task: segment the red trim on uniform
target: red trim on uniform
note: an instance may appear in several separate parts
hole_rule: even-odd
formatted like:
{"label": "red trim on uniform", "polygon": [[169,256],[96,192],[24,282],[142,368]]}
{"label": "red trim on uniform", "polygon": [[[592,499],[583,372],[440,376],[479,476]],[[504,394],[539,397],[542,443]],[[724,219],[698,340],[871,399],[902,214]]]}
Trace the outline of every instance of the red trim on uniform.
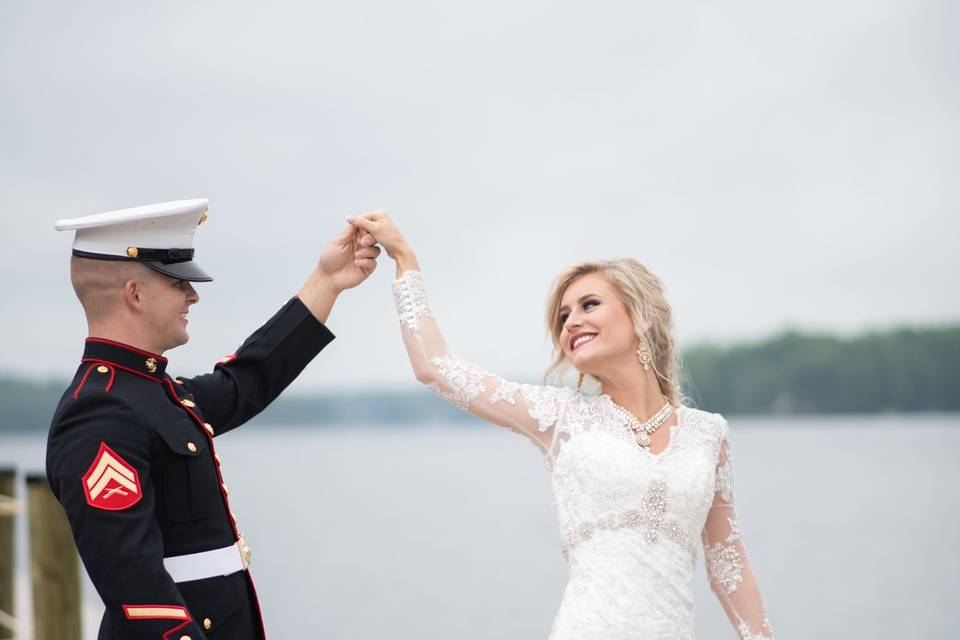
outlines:
{"label": "red trim on uniform", "polygon": [[92,507],[109,511],[118,511],[127,509],[138,503],[142,498],[142,491],[137,470],[110,448],[105,442],[101,442],[98,453],[81,481],[86,503]]}
{"label": "red trim on uniform", "polygon": [[192,619],[186,621],[179,625],[171,629],[165,633],[162,637],[163,640],[170,640],[172,634],[184,629],[192,623]]}
{"label": "red trim on uniform", "polygon": [[95,364],[90,366],[84,374],[78,386],[73,395],[73,399],[76,400],[86,381],[88,377],[91,372],[97,365]]}
{"label": "red trim on uniform", "polygon": [[183,623],[184,624],[179,624],[169,631],[163,634],[163,640],[170,640],[170,634],[186,629],[194,619],[190,619]]}
{"label": "red trim on uniform", "polygon": [[[125,617],[131,620],[182,620],[183,622],[165,632],[162,637],[163,640],[169,640],[173,634],[182,630],[189,626],[193,620],[188,610],[184,607],[177,605],[147,604],[128,605],[122,605]],[[166,614],[150,615],[150,609],[154,609],[163,610],[169,610]],[[141,608],[144,611],[136,611]]]}
{"label": "red trim on uniform", "polygon": [[169,378],[165,378],[163,382],[169,393],[176,401],[177,405],[189,415],[199,427],[202,434],[206,437],[209,447],[210,455],[214,462],[214,466],[221,486],[221,497],[228,516],[228,520],[235,538],[239,538],[240,536],[236,523],[233,519],[228,499],[222,490],[224,482],[220,467],[215,458],[216,453],[213,438],[203,426],[204,423],[202,419],[188,407],[182,404],[175,388]]}
{"label": "red trim on uniform", "polygon": [[[163,382],[172,397],[176,400],[178,405],[194,420],[208,440],[210,455],[214,458],[215,468],[221,487],[221,497],[227,513],[228,521],[236,538],[240,537],[238,528],[233,519],[228,498],[222,489],[224,482],[220,466],[216,463],[214,441],[213,437],[203,427],[203,421],[190,408],[183,405],[179,402],[179,397],[173,384],[167,377]],[[252,576],[248,568],[244,571],[246,580],[249,586],[252,597],[257,610],[257,615],[263,639],[267,637],[263,620],[263,615]]]}
{"label": "red trim on uniform", "polygon": [[92,362],[104,364],[132,373],[155,382],[159,382],[158,378],[153,376],[148,375],[134,369],[115,363],[111,361],[93,358],[85,358],[80,360],[83,362]]}
{"label": "red trim on uniform", "polygon": [[80,362],[94,362],[86,371],[73,395],[75,401],[79,396],[79,394],[92,370],[97,366],[105,366],[109,369],[110,377],[104,391],[109,392],[112,388],[115,378],[115,370],[111,364],[93,359],[85,359]]}
{"label": "red trim on uniform", "polygon": [[[161,620],[165,619],[180,620],[185,620],[188,624],[192,619],[186,607],[176,605],[153,604],[122,604],[124,614],[127,619],[135,620],[139,619],[146,620]],[[151,609],[176,610],[176,613],[160,614],[151,614],[147,612]],[[139,609],[143,609],[147,611],[142,612],[135,611]]]}
{"label": "red trim on uniform", "polygon": [[263,638],[267,637],[263,619],[262,611],[260,605],[259,600],[251,573],[250,573],[249,567],[244,573],[252,594],[254,603],[257,609],[258,618],[260,625],[261,633]]}
{"label": "red trim on uniform", "polygon": [[137,353],[145,356],[154,358],[160,361],[167,362],[166,358],[160,355],[139,349],[126,344],[106,339],[90,337],[86,339],[86,342],[95,342],[120,347]]}
{"label": "red trim on uniform", "polygon": [[231,362],[237,358],[237,354],[230,354],[223,357],[216,362],[217,365],[225,365]]}

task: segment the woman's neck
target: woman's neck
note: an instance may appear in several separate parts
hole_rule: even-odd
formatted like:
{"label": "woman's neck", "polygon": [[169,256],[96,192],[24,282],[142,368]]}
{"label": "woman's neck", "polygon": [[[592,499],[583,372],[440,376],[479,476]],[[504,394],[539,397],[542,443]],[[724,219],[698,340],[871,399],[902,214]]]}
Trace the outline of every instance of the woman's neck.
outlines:
{"label": "woman's neck", "polygon": [[642,420],[648,419],[656,413],[667,401],[660,389],[656,374],[652,369],[644,370],[640,363],[618,366],[597,376],[601,383],[601,391],[610,396],[612,400],[629,411]]}

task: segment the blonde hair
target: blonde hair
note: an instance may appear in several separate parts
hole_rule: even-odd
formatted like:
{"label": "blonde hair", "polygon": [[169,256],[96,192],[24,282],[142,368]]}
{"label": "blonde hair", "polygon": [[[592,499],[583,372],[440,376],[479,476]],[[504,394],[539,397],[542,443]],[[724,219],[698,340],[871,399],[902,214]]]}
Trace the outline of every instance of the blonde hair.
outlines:
{"label": "blonde hair", "polygon": [[637,336],[646,338],[652,353],[652,366],[657,378],[661,393],[675,406],[682,404],[685,398],[682,393],[683,371],[673,332],[671,308],[665,297],[664,288],[660,279],[639,262],[630,257],[612,260],[592,260],[576,263],[558,275],[548,299],[546,314],[546,321],[553,345],[553,360],[547,371],[547,376],[561,373],[569,364],[560,344],[559,337],[562,331],[559,315],[563,295],[569,286],[580,277],[593,273],[601,273],[615,289],[631,316]]}

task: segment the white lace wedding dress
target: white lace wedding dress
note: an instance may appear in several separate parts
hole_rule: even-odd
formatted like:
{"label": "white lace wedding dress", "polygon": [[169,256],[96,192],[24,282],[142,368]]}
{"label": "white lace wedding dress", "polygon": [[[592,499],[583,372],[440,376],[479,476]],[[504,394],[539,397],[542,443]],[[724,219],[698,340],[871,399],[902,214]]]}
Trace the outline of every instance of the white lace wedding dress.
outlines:
{"label": "white lace wedding dress", "polygon": [[749,564],[736,519],[727,423],[721,416],[679,406],[667,447],[657,455],[637,445],[623,411],[606,395],[587,396],[568,388],[519,384],[503,380],[450,354],[430,309],[420,272],[410,271],[394,282],[394,295],[405,343],[417,378],[443,397],[466,411],[527,436],[543,452],[550,470],[563,543],[562,550],[569,563],[569,580],[550,636],[551,640],[675,640],[695,637],[691,581],[701,539],[710,583],[741,639],[774,638]]}

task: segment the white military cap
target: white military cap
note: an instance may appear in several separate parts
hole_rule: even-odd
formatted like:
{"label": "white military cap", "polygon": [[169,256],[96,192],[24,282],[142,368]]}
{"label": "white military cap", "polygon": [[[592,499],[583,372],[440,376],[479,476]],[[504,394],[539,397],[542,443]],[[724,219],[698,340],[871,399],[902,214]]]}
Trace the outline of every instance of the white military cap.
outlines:
{"label": "white military cap", "polygon": [[197,227],[207,219],[208,199],[190,199],[153,204],[57,221],[55,227],[58,231],[76,230],[72,255],[93,259],[138,261],[159,272],[177,279],[199,282],[212,281],[211,277],[194,262],[194,237]]}

